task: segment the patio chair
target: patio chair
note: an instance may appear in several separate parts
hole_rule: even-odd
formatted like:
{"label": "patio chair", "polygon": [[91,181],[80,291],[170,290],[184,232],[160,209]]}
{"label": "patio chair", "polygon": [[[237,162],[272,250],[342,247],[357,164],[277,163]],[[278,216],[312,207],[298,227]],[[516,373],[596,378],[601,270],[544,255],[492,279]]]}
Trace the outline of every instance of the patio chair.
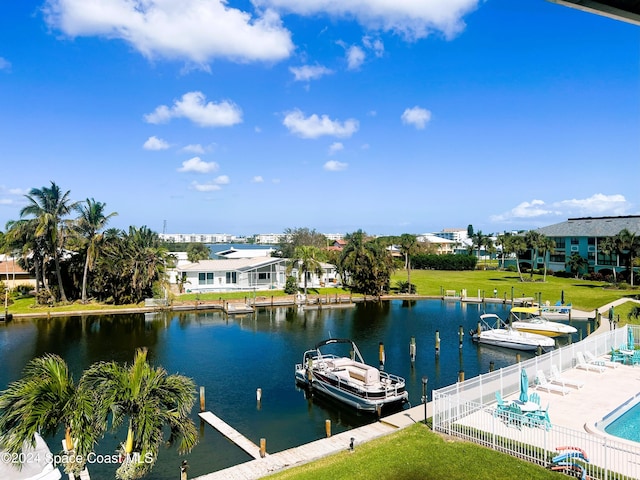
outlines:
{"label": "patio chair", "polygon": [[568,389],[563,386],[554,384],[549,382],[542,370],[538,370],[534,381],[536,390],[539,389],[547,391],[549,393],[553,392],[562,394],[563,396],[570,392]]}
{"label": "patio chair", "polygon": [[584,351],[584,355],[587,362],[594,365],[603,366],[611,368],[616,368],[620,365],[613,361],[596,358],[594,354],[589,351]]}
{"label": "patio chair", "polygon": [[618,350],[611,346],[610,361],[615,362],[622,363],[622,364],[626,363],[625,355],[623,354]]}
{"label": "patio chair", "polygon": [[504,401],[499,391],[495,391],[495,395],[497,403],[496,408],[494,412],[494,417],[499,417],[503,418],[506,414],[509,408],[509,404]]}
{"label": "patio chair", "polygon": [[578,389],[582,388],[584,386],[584,382],[568,379],[562,376],[558,368],[555,364],[552,364],[550,370],[549,381],[554,384],[559,385],[563,387],[570,387]]}
{"label": "patio chair", "polygon": [[551,427],[551,422],[548,413],[549,406],[548,403],[546,409],[540,409],[534,412],[529,412],[525,415],[527,416],[529,425],[535,427],[542,427],[548,431]]}
{"label": "patio chair", "polygon": [[541,403],[539,394],[535,392],[532,392],[529,397],[529,401],[537,404],[540,405],[540,403]]}
{"label": "patio chair", "polygon": [[575,367],[580,369],[602,373],[606,371],[606,367],[602,365],[597,365],[587,362],[583,353],[579,351],[576,354],[576,363]]}
{"label": "patio chair", "polygon": [[518,405],[514,403],[510,403],[508,407],[506,413],[506,420],[507,426],[514,426],[520,430],[523,423],[528,421],[523,415],[522,411]]}
{"label": "patio chair", "polygon": [[631,363],[633,366],[640,365],[640,350],[634,350],[633,354],[631,357]]}

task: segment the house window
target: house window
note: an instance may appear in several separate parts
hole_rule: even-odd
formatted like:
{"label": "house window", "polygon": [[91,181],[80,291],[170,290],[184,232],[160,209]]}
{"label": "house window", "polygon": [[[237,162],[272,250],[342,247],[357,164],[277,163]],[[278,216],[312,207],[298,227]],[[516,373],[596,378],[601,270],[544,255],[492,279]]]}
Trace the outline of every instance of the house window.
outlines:
{"label": "house window", "polygon": [[226,272],[226,283],[228,284],[233,283],[233,284],[237,283],[237,281],[236,272]]}
{"label": "house window", "polygon": [[259,272],[258,275],[258,280],[270,280],[270,272]]}
{"label": "house window", "polygon": [[208,284],[213,284],[214,282],[214,276],[213,272],[202,272],[198,274],[199,285],[203,285]]}
{"label": "house window", "polygon": [[555,246],[556,249],[564,249],[566,244],[566,239],[563,237],[554,237],[553,240],[554,240],[556,245]]}
{"label": "house window", "polygon": [[594,237],[588,237],[587,242],[588,245],[591,246],[595,246],[596,242],[596,238]]}
{"label": "house window", "polygon": [[571,245],[579,245],[579,238],[577,237],[572,237],[571,240]]}

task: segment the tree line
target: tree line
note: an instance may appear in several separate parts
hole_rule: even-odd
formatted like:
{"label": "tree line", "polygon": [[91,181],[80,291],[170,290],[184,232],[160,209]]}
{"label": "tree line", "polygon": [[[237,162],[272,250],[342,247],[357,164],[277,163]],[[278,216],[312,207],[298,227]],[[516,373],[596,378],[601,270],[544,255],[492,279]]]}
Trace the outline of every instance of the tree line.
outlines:
{"label": "tree line", "polygon": [[43,304],[80,300],[85,303],[91,298],[101,302],[118,304],[139,302],[166,288],[165,272],[172,260],[157,234],[145,226],[139,227],[132,226],[126,231],[107,227],[109,220],[116,216],[117,212],[108,213],[105,203],[89,198],[84,201],[71,201],[70,191],[63,191],[54,181],[48,186],[32,189],[25,196],[27,203],[20,211],[20,219],[7,222],[5,232],[0,232],[0,251],[17,255],[19,266],[35,275],[36,303]]}

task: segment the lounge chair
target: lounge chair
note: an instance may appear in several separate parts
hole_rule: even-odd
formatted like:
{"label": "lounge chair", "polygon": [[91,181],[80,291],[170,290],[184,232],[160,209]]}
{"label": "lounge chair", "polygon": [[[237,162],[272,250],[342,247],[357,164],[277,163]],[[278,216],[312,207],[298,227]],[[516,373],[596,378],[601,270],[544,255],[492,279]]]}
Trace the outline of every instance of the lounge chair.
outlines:
{"label": "lounge chair", "polygon": [[571,380],[566,378],[562,376],[557,366],[555,364],[551,366],[549,380],[552,384],[560,385],[563,387],[570,387],[578,389],[582,388],[585,383],[577,380]]}
{"label": "lounge chair", "polygon": [[549,405],[547,405],[546,409],[540,409],[534,412],[530,412],[526,414],[527,419],[530,426],[535,427],[543,427],[547,431],[551,429],[551,422],[548,413]]}
{"label": "lounge chair", "polygon": [[539,394],[535,392],[532,392],[529,397],[529,401],[537,404],[538,405],[542,404],[541,403]]}
{"label": "lounge chair", "polygon": [[564,396],[571,391],[563,386],[554,384],[549,381],[546,377],[543,371],[538,370],[534,381],[535,389],[539,389],[544,390],[550,393],[552,392],[561,394]]}
{"label": "lounge chair", "polygon": [[586,361],[591,364],[612,368],[616,368],[620,365],[613,361],[601,359],[602,358],[596,358],[591,352],[587,351],[584,354]]}
{"label": "lounge chair", "polygon": [[598,365],[590,363],[586,361],[583,353],[579,351],[576,354],[576,363],[575,367],[580,369],[602,373],[607,370],[604,365]]}

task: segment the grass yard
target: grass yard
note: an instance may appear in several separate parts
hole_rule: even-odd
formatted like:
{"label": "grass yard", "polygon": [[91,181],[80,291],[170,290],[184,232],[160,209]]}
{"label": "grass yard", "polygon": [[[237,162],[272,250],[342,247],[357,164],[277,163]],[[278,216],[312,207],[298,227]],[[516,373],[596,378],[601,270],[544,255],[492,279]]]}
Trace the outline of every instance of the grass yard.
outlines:
{"label": "grass yard", "polygon": [[556,480],[567,477],[563,475],[501,453],[471,443],[453,439],[447,439],[431,431],[422,424],[417,424],[387,436],[356,446],[353,452],[347,451],[266,477],[271,480],[371,480],[438,480],[442,479],[453,480],[511,480],[520,478],[530,480]]}
{"label": "grass yard", "polygon": [[[481,291],[481,296],[492,297],[495,288],[498,292],[497,297],[510,300],[513,291],[514,298],[525,297],[537,299],[540,292],[542,297],[542,302],[549,301],[552,305],[560,300],[563,290],[565,302],[580,310],[590,311],[617,299],[624,297],[635,297],[640,295],[640,288],[623,290],[614,288],[605,282],[594,282],[571,278],[566,278],[547,276],[544,282],[542,275],[534,275],[532,279],[528,274],[522,276],[525,281],[521,282],[517,273],[497,270],[457,271],[411,270],[411,283],[416,284],[417,295],[440,296],[443,290],[456,290],[459,294],[462,289],[466,289],[468,296],[476,297]],[[392,287],[396,285],[398,281],[407,281],[407,270],[398,270],[392,275],[391,282]]]}

